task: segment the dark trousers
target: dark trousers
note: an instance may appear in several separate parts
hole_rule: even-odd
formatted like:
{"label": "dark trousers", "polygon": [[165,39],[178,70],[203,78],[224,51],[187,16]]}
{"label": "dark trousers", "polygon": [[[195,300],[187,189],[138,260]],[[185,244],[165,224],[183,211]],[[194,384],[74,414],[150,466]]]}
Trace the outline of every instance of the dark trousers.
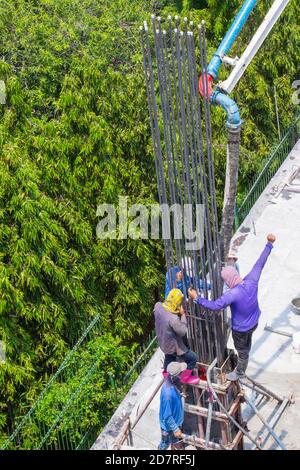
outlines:
{"label": "dark trousers", "polygon": [[176,438],[173,432],[174,431],[169,431],[169,432],[161,430],[161,441],[158,447],[159,450],[167,450],[171,445],[171,449],[178,450],[182,450],[183,446],[182,439]]}
{"label": "dark trousers", "polygon": [[257,325],[249,330],[245,332],[240,332],[232,330],[232,335],[235,348],[238,353],[238,362],[236,372],[239,375],[244,375],[248,365],[249,358],[249,354],[251,349],[252,341],[252,337],[253,333],[257,327]]}
{"label": "dark trousers", "polygon": [[189,350],[187,352],[179,356],[175,355],[167,354],[165,355],[164,364],[164,370],[166,371],[168,366],[170,363],[178,360],[178,358],[183,361],[187,363],[187,368],[188,370],[192,370],[195,368],[198,357],[193,351]]}

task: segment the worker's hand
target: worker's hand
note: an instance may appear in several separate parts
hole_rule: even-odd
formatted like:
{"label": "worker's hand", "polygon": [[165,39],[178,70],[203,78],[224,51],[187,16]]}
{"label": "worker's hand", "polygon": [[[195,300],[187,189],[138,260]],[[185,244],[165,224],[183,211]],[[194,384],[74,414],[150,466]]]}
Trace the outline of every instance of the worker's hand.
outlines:
{"label": "worker's hand", "polygon": [[180,429],[178,431],[174,432],[174,436],[177,438],[182,438],[183,436],[183,435]]}
{"label": "worker's hand", "polygon": [[189,297],[193,300],[195,300],[198,296],[197,291],[194,289],[190,288],[188,291]]}
{"label": "worker's hand", "polygon": [[179,311],[179,315],[181,316],[184,316],[186,313],[184,308],[181,304]]}
{"label": "worker's hand", "polygon": [[276,239],[275,235],[271,234],[268,234],[267,238],[268,242],[273,243],[277,240]]}

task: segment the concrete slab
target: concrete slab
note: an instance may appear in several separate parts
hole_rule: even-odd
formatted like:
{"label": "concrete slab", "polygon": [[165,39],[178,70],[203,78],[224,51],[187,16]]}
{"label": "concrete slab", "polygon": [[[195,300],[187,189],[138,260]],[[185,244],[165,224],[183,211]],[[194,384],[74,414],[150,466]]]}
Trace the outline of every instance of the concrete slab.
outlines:
{"label": "concrete slab", "polygon": [[[259,300],[262,312],[258,328],[253,335],[253,343],[249,365],[247,373],[252,377],[270,388],[280,395],[287,396],[294,391],[295,404],[289,407],[280,420],[276,429],[288,449],[300,449],[300,355],[293,351],[291,338],[264,330],[266,324],[277,330],[292,333],[300,330],[300,317],[291,310],[290,302],[295,297],[300,297],[300,193],[295,191],[300,190],[300,173],[293,181],[291,185],[286,185],[290,177],[300,165],[300,141],[298,143],[255,205],[235,236],[233,244],[238,251],[239,261],[242,275],[246,275],[253,265],[263,248],[265,243],[266,235],[270,232],[274,233],[277,237],[276,243],[262,274],[259,291]],[[253,431],[259,431],[259,425],[253,422]],[[278,448],[272,444],[270,439],[270,448]]]}

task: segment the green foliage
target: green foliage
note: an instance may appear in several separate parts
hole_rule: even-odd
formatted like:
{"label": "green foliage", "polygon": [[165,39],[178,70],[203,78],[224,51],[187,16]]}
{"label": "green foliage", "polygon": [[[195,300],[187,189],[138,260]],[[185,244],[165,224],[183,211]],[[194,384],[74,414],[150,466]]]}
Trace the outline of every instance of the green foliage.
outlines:
{"label": "green foliage", "polygon": [[76,350],[61,373],[47,388],[42,399],[37,402],[18,433],[12,441],[8,444],[8,448],[32,449],[43,448],[76,448],[88,429],[101,428],[107,421],[126,391],[126,387],[122,382],[122,373],[132,361],[132,349],[121,345],[121,340],[109,334],[104,334],[100,336],[95,336],[80,349]]}
{"label": "green foliage", "polygon": [[[239,188],[239,200],[243,199],[249,188],[249,183],[262,167],[271,150],[270,146],[277,138],[277,128],[274,89],[276,87],[281,128],[284,129],[288,127],[297,108],[292,101],[293,90],[292,85],[293,81],[299,79],[300,73],[299,61],[297,55],[300,32],[299,20],[300,16],[300,3],[296,0],[291,1],[266,40],[255,58],[236,88],[232,96],[238,103],[244,123],[242,133]],[[213,0],[202,1],[192,2],[192,6],[184,11],[189,20],[193,20],[195,25],[204,19],[207,26],[208,48],[208,59],[209,61],[227,31],[237,12],[244,0],[225,1]],[[225,167],[226,163],[226,130],[224,125],[225,117],[224,112],[221,108],[212,107],[212,114],[218,208],[222,208]],[[258,3],[241,33],[230,53],[231,58],[237,55],[240,57],[258,27],[272,3],[272,1]],[[183,2],[177,2],[176,7],[167,6],[168,14],[177,13],[178,9],[183,11]],[[232,69],[224,64],[220,70],[220,80],[225,79]]]}
{"label": "green foliage", "polygon": [[119,194],[125,194],[135,202],[156,202],[156,187],[149,135],[139,40],[135,20],[144,18],[144,10],[140,8],[140,2],[133,2],[124,9],[124,2],[72,1],[10,1],[1,6],[1,29],[6,32],[1,38],[0,78],[6,81],[7,105],[1,107],[0,176],[1,223],[0,240],[1,291],[0,296],[0,333],[7,346],[7,363],[0,367],[0,405],[3,412],[16,408],[18,400],[33,399],[47,377],[58,367],[70,345],[93,316],[101,312],[103,332],[109,331],[127,341],[139,338],[150,321],[153,302],[158,285],[162,285],[161,269],[162,251],[159,243],[127,240],[99,242],[96,237],[96,208],[101,202],[117,203]]}
{"label": "green foliage", "polygon": [[[110,335],[103,335],[91,341],[83,351],[74,356],[78,372],[62,383],[57,383],[52,387],[51,392],[38,408],[36,418],[39,428],[49,429],[53,424],[59,412],[65,408],[73,397],[74,401],[71,404],[72,409],[67,409],[66,416],[60,424],[59,432],[67,434],[70,440],[76,440],[77,435],[82,429],[86,430],[90,427],[97,426],[99,430],[109,419],[123,394],[123,387],[112,386],[116,377],[120,377],[123,371],[127,368],[131,358],[131,353],[129,348],[122,346],[120,340],[114,338]],[[57,435],[53,431],[53,436]],[[79,386],[81,391],[78,393]]]}
{"label": "green foliage", "polygon": [[[100,312],[103,334],[111,334],[127,345],[139,340],[151,324],[152,305],[163,288],[163,253],[161,243],[153,241],[113,240],[99,241],[96,236],[97,206],[101,203],[118,203],[119,195],[129,196],[128,203],[152,203],[156,201],[156,183],[139,40],[138,26],[154,12],[163,16],[180,12],[196,23],[205,18],[207,25],[210,58],[243,1],[100,0],[5,0],[0,5],[0,80],[5,80],[8,104],[0,106],[0,337],[6,343],[7,363],[0,366],[0,429],[11,431],[15,414],[32,402],[89,320]],[[276,136],[276,121],[273,88],[276,84],[282,128],[287,126],[294,111],[291,83],[300,76],[297,53],[300,36],[298,0],[291,0],[282,18],[247,71],[234,93],[245,121],[242,136],[240,179],[240,196],[247,190],[248,183],[261,166]],[[225,116],[221,109],[213,108],[212,113],[218,208],[222,207],[226,154]],[[231,53],[240,55],[265,13],[270,2],[260,2]],[[225,78],[229,70],[223,67],[219,78]],[[108,405],[108,414],[113,408],[114,404]]]}

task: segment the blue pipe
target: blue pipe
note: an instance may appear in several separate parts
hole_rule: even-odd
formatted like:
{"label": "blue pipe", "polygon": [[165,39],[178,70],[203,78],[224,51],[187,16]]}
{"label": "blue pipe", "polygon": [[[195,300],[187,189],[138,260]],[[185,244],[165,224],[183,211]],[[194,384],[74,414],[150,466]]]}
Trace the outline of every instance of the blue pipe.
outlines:
{"label": "blue pipe", "polygon": [[[222,65],[223,57],[227,55],[238,36],[241,30],[247,21],[250,15],[257,3],[257,0],[246,0],[237,15],[229,30],[222,41],[218,49],[214,55],[208,66],[207,73],[207,77],[211,76],[213,79],[217,79],[220,66]],[[222,107],[227,112],[227,120],[226,124],[228,128],[235,129],[241,126],[242,122],[238,107],[235,101],[218,89],[212,94],[212,88],[210,85],[209,92],[211,103]]]}
{"label": "blue pipe", "polygon": [[208,67],[207,73],[215,79],[218,78],[218,72],[221,65],[223,57],[228,54],[233,44],[237,38],[241,30],[245,24],[254,8],[257,3],[257,0],[246,0],[241,8],[229,30],[224,38],[221,43],[218,49],[214,55]]}
{"label": "blue pipe", "polygon": [[213,57],[208,67],[208,74],[212,76],[214,79],[218,78],[218,72],[221,65],[223,57],[228,54],[233,44],[237,38],[241,30],[245,24],[254,8],[257,3],[257,0],[246,0],[240,10],[230,28]]}
{"label": "blue pipe", "polygon": [[222,107],[226,111],[227,115],[227,120],[226,125],[228,128],[235,129],[239,128],[242,124],[244,122],[241,120],[238,106],[235,101],[225,94],[218,90],[212,94],[210,99],[212,104],[218,105]]}

